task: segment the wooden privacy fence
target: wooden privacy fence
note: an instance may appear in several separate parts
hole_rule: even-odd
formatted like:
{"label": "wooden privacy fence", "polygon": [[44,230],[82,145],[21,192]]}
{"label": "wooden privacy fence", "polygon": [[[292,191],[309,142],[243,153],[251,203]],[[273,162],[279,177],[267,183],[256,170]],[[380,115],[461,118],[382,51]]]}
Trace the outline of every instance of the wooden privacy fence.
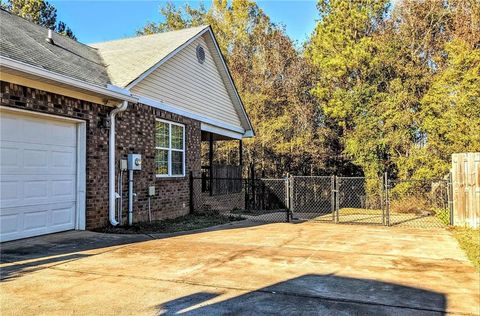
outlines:
{"label": "wooden privacy fence", "polygon": [[452,180],[453,202],[453,224],[457,226],[467,226],[473,228],[480,228],[480,153],[458,153],[452,155]]}

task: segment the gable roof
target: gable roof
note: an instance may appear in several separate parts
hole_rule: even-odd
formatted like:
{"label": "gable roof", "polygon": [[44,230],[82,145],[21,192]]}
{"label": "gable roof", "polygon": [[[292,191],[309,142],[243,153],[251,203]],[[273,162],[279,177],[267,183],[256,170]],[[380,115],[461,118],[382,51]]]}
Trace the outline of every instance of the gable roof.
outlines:
{"label": "gable roof", "polygon": [[106,65],[108,74],[113,84],[123,87],[127,87],[131,83],[170,54],[209,27],[207,26],[201,26],[174,31],[142,36],[128,38],[93,44],[90,45],[97,49],[99,53]]}
{"label": "gable roof", "polygon": [[71,39],[53,32],[53,45],[46,41],[47,33],[47,29],[8,12],[4,10],[0,10],[0,55],[15,60],[90,83],[105,86],[110,83],[106,68],[97,50],[93,48]]}
{"label": "gable roof", "polygon": [[227,66],[210,26],[200,26],[180,30],[136,37],[93,44],[91,46],[97,48],[99,53],[106,64],[108,73],[113,84],[130,89],[159,67],[170,58],[204,34],[208,34],[207,39],[207,44],[214,54],[215,63],[219,71],[226,88],[237,111],[243,126],[249,132],[248,136],[254,136],[253,128],[250,121]]}

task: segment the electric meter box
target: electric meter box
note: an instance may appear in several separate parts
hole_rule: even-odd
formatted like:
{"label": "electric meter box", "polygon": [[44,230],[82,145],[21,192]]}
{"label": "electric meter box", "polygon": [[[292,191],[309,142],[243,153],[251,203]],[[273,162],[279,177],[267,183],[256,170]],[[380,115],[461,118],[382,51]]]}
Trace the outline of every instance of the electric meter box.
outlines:
{"label": "electric meter box", "polygon": [[155,186],[149,186],[148,191],[148,195],[150,196],[154,196],[155,194]]}
{"label": "electric meter box", "polygon": [[141,170],[142,161],[141,156],[140,154],[128,154],[128,170]]}

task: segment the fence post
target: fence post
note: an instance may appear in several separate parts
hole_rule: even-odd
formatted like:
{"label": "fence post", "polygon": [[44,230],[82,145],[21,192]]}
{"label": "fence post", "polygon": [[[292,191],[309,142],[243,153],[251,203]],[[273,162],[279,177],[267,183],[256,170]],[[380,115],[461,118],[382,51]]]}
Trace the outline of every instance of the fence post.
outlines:
{"label": "fence post", "polygon": [[289,176],[288,180],[289,179],[288,183],[289,187],[289,209],[290,217],[294,218],[293,217],[293,213],[295,210],[295,199],[294,176],[290,175]]}
{"label": "fence post", "polygon": [[334,178],[335,182],[335,190],[334,190],[336,198],[335,199],[335,212],[336,216],[335,219],[335,223],[339,223],[339,213],[340,207],[339,188],[339,176],[338,178],[335,174]]}
{"label": "fence post", "polygon": [[189,195],[189,200],[190,206],[189,204],[190,212],[190,213],[194,212],[194,184],[193,171],[190,171],[189,174]]}
{"label": "fence post", "polygon": [[453,200],[453,189],[452,176],[452,172],[449,172],[447,183],[447,196],[449,212],[449,225],[453,226],[454,224],[454,219]]}
{"label": "fence post", "polygon": [[290,177],[288,173],[287,174],[285,180],[285,195],[286,213],[286,222],[290,222],[290,185],[289,180],[290,182]]}
{"label": "fence post", "polygon": [[390,226],[390,206],[389,187],[389,181],[387,172],[386,171],[384,175],[385,183],[385,199],[386,217],[386,226]]}
{"label": "fence post", "polygon": [[251,198],[253,203],[253,207],[255,210],[256,206],[256,200],[255,183],[255,172],[254,165],[253,162],[250,166],[250,170],[251,174],[250,178],[251,180],[251,190],[252,188],[251,194],[252,192]]}
{"label": "fence post", "polygon": [[331,202],[332,220],[334,222],[336,222],[336,202],[335,183],[335,176],[331,176]]}
{"label": "fence post", "polygon": [[250,211],[250,201],[249,197],[250,187],[250,183],[249,172],[247,172],[247,177],[244,181],[245,199],[245,206],[246,210]]}

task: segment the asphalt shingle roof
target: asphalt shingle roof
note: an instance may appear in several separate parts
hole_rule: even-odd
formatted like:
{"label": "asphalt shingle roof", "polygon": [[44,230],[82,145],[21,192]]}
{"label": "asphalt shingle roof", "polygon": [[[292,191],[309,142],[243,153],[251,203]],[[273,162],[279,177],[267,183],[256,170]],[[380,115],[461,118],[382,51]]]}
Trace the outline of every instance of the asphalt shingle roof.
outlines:
{"label": "asphalt shingle roof", "polygon": [[0,10],[0,52],[1,56],[6,57],[51,71],[60,74],[75,78],[87,82],[104,86],[110,82],[105,65],[96,49],[53,32],[53,38],[54,44],[51,44],[46,41],[47,35],[47,29],[41,26],[37,25],[4,10]]}
{"label": "asphalt shingle roof", "polygon": [[47,29],[8,12],[0,9],[0,55],[6,57],[51,71],[91,83],[105,86],[109,84],[125,87],[180,46],[209,26],[195,27],[181,30],[150,35],[134,37],[89,45],[83,44],[69,38],[53,32],[53,44],[47,43]]}
{"label": "asphalt shingle roof", "polygon": [[142,36],[135,37],[93,44],[91,46],[97,48],[100,55],[107,66],[108,74],[113,84],[123,87],[125,87],[176,49],[209,26],[201,26],[181,30]]}

